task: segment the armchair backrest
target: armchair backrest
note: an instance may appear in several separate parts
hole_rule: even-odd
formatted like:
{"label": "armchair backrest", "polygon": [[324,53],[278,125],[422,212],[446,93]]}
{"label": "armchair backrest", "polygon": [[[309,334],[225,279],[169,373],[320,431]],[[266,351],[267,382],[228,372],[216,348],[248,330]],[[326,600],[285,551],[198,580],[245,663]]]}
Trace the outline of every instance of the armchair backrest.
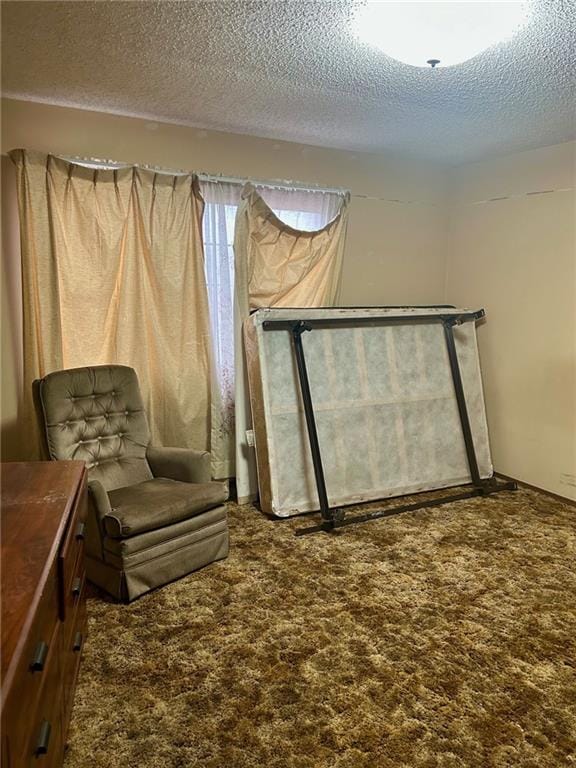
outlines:
{"label": "armchair backrest", "polygon": [[151,479],[152,475],[146,457],[146,450],[150,440],[150,432],[135,371],[128,366],[109,365],[72,369],[54,372],[33,383],[33,394],[48,458],[55,460],[82,460],[86,462],[91,480],[99,480],[107,491]]}

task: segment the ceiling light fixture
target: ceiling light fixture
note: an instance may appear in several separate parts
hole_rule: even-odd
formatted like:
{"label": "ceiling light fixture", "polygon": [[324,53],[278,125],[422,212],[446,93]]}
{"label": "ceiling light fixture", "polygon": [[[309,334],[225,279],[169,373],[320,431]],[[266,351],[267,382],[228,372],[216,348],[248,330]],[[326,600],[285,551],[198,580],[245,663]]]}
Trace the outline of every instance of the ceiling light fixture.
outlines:
{"label": "ceiling light fixture", "polygon": [[528,0],[404,0],[370,0],[358,10],[353,23],[353,30],[358,38],[398,61],[417,67],[451,66],[468,60],[490,47],[510,38],[526,25],[530,17]]}

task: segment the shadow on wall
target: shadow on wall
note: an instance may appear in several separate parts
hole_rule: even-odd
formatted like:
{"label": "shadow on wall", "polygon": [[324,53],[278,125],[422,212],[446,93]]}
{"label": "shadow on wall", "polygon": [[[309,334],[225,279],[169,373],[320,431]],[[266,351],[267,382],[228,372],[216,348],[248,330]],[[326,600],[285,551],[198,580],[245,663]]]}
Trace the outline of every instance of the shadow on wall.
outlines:
{"label": "shadow on wall", "polygon": [[14,166],[7,156],[3,155],[1,161],[2,196],[1,202],[2,242],[1,278],[1,341],[2,345],[1,396],[1,431],[0,454],[2,461],[13,461],[25,459],[24,450],[25,443],[22,439],[23,387],[23,354],[22,289],[19,231],[15,171]]}
{"label": "shadow on wall", "polygon": [[21,428],[16,419],[6,420],[2,418],[1,428],[0,458],[2,462],[21,461],[25,461],[31,458],[26,456],[20,440]]}

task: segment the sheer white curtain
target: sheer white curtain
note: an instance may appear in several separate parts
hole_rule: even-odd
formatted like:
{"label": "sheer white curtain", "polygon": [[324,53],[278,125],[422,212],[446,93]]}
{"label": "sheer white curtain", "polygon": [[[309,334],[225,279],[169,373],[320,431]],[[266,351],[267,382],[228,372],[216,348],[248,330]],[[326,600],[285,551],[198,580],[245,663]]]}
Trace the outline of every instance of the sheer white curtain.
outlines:
{"label": "sheer white curtain", "polygon": [[[213,475],[219,478],[233,477],[235,473],[234,414],[235,385],[234,362],[234,226],[243,184],[220,181],[201,181],[201,192],[205,202],[203,225],[206,276],[216,370],[218,375],[219,398],[213,397],[211,446],[213,457]],[[297,188],[285,188],[254,185],[266,202],[281,220],[295,229],[313,231],[321,229],[338,214],[342,201],[342,194],[318,190],[310,191]]]}
{"label": "sheer white curtain", "polygon": [[321,229],[338,214],[343,199],[341,194],[316,190],[309,190],[267,187],[254,185],[256,189],[268,205],[282,221],[295,229],[307,231],[315,231]]}
{"label": "sheer white curtain", "polygon": [[234,315],[233,311],[234,293],[234,257],[233,248],[235,219],[242,185],[222,182],[201,182],[201,193],[205,201],[203,221],[203,232],[205,259],[205,268],[215,365],[217,380],[215,384],[219,389],[219,397],[213,397],[213,406],[211,417],[212,472],[215,478],[226,478],[234,476]]}

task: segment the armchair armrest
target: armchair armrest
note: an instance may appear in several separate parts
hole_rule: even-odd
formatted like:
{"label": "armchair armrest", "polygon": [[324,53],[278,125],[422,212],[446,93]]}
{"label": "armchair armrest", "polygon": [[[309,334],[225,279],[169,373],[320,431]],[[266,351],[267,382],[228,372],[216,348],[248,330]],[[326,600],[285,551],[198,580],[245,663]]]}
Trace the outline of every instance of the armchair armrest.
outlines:
{"label": "armchair armrest", "polygon": [[88,483],[88,490],[89,496],[93,502],[99,523],[106,514],[110,514],[112,510],[108,495],[101,482],[97,480],[90,480]]}
{"label": "armchair armrest", "polygon": [[103,541],[105,533],[103,526],[103,521],[104,517],[112,512],[111,506],[107,492],[99,480],[89,480],[88,485],[88,513],[86,521],[86,532],[85,543],[87,555],[101,559],[103,559]]}
{"label": "armchair armrest", "polygon": [[209,452],[182,448],[159,447],[147,446],[146,458],[154,477],[162,477],[189,483],[205,483],[211,481],[211,456]]}

